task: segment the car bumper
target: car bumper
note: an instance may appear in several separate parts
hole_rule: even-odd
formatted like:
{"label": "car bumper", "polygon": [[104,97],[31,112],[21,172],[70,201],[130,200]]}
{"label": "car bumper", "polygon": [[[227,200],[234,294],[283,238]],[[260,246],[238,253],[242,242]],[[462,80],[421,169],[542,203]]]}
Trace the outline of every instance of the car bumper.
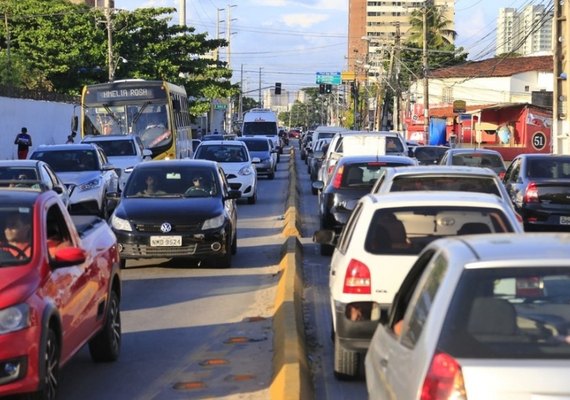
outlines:
{"label": "car bumper", "polygon": [[[222,228],[205,232],[185,233],[181,233],[177,235],[167,235],[159,233],[126,232],[113,229],[116,236],[119,247],[119,254],[122,259],[163,258],[195,258],[200,259],[212,256],[222,256],[231,251],[228,247],[228,236],[226,226]],[[150,246],[151,236],[182,236],[182,246]]]}
{"label": "car bumper", "polygon": [[520,214],[523,219],[523,221],[525,228],[560,231],[570,231],[570,208],[564,209],[556,209],[550,210],[526,207],[521,210]]}
{"label": "car bumper", "polygon": [[272,162],[268,161],[269,162],[263,162],[255,164],[255,167],[258,174],[265,175],[271,174],[273,171],[273,166]]}
{"label": "car bumper", "polygon": [[226,177],[229,185],[232,190],[240,190],[242,198],[246,198],[254,196],[256,188],[257,176],[256,174],[241,176],[233,174],[227,174]]}
{"label": "car bumper", "polygon": [[[39,383],[38,371],[39,347],[39,327],[33,327],[8,334],[0,335],[0,397],[37,391]],[[7,370],[12,373],[6,373]]]}

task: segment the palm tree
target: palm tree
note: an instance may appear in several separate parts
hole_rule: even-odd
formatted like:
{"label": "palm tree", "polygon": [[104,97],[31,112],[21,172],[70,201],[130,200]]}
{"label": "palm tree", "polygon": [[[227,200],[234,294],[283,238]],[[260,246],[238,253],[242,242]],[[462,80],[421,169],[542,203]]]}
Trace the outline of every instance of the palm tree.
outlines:
{"label": "palm tree", "polygon": [[448,28],[451,23],[451,21],[446,18],[441,8],[437,7],[432,4],[424,8],[415,9],[411,14],[410,21],[411,26],[409,30],[410,36],[410,41],[421,46],[423,42],[423,15],[425,11],[427,13],[426,17],[428,32],[428,48],[439,48],[449,44],[453,44],[458,32]]}

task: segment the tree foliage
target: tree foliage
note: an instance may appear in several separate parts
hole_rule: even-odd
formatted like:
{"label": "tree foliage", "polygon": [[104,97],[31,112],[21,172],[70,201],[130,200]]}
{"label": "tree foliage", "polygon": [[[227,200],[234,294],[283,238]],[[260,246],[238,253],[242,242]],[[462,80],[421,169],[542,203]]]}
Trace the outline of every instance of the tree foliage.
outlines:
{"label": "tree foliage", "polygon": [[[107,22],[104,10],[71,3],[67,0],[0,0],[0,13],[6,14],[8,22],[8,33],[5,26],[0,27],[0,63],[14,67],[0,75],[1,82],[31,88],[37,87],[68,94],[79,94],[83,85],[107,81],[109,76],[109,65],[117,65],[114,71],[115,79],[137,78],[148,79],[161,79],[185,86],[188,94],[192,100],[192,113],[196,115],[209,110],[211,99],[230,96],[238,90],[230,81],[231,72],[225,64],[204,56],[218,47],[227,44],[224,40],[208,39],[206,33],[196,33],[194,27],[180,26],[172,23],[175,8],[142,8],[131,11],[114,11],[111,16],[112,50],[113,57],[111,64],[108,59]],[[10,43],[10,58],[6,50]]]}
{"label": "tree foliage", "polygon": [[423,39],[424,13],[426,13],[427,31],[427,42],[428,48],[435,48],[447,45],[453,44],[458,32],[449,28],[452,22],[446,18],[444,8],[433,5],[416,9],[411,13],[410,20],[411,27],[410,30],[410,42],[423,46]]}

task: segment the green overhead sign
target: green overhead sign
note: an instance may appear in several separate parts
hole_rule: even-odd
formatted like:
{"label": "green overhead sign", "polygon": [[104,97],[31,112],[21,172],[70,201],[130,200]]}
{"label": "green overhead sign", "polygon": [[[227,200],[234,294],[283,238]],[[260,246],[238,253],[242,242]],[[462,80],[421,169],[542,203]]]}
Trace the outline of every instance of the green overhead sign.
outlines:
{"label": "green overhead sign", "polygon": [[341,72],[317,72],[316,77],[316,84],[323,84],[340,85],[341,83]]}

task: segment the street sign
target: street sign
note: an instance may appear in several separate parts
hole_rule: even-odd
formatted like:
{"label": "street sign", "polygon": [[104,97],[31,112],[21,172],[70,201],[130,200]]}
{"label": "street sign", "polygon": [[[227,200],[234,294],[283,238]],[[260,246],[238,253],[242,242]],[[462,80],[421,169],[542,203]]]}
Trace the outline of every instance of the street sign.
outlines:
{"label": "street sign", "polygon": [[316,77],[316,84],[323,84],[340,85],[341,83],[341,73],[339,72],[317,72]]}
{"label": "street sign", "polygon": [[341,74],[342,80],[345,81],[352,81],[356,79],[356,75],[354,71],[343,71]]}

